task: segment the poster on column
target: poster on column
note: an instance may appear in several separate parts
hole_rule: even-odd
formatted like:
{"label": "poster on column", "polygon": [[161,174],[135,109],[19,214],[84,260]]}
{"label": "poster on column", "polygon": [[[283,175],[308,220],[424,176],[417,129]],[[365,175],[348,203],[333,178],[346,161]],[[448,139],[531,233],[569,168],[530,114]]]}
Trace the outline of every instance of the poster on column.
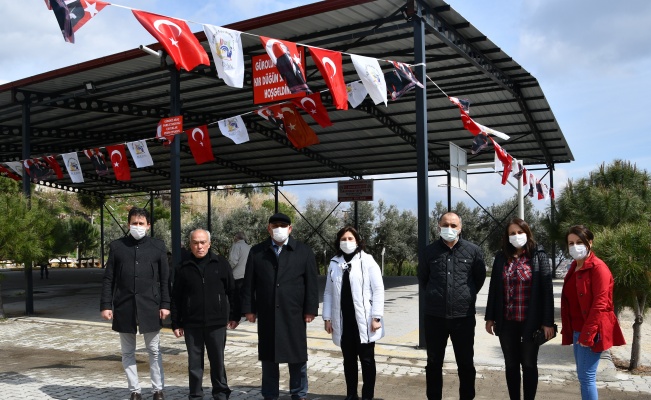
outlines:
{"label": "poster on column", "polygon": [[[293,98],[306,96],[305,92],[292,93],[288,87],[271,59],[267,54],[257,56],[252,56],[252,63],[253,97],[254,104],[261,104],[281,101]],[[297,46],[302,65],[305,65],[305,49],[301,46]]]}

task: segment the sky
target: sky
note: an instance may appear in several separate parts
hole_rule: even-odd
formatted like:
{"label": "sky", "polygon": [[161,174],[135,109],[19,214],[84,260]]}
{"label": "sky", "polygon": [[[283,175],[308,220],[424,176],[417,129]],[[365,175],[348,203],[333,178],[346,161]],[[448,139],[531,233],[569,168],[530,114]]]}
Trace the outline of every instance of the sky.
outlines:
{"label": "sky", "polygon": [[[568,180],[582,178],[601,164],[620,159],[632,161],[640,168],[651,171],[651,134],[651,121],[645,116],[651,107],[651,3],[647,0],[629,0],[617,2],[601,0],[447,0],[454,9],[537,79],[568,142],[575,159],[573,163],[557,165],[554,174],[555,190],[558,196]],[[9,82],[155,42],[126,9],[112,6],[105,9],[77,32],[75,45],[64,42],[53,14],[41,0],[3,2],[3,23],[0,29],[3,38],[0,42],[0,84]],[[223,25],[306,4],[313,1],[238,0],[194,1],[121,0],[115,4],[202,23]],[[374,185],[374,198],[415,212],[417,205],[416,179],[376,181]],[[484,206],[502,202],[516,193],[510,186],[500,186],[498,174],[469,176],[469,191]],[[336,183],[303,186],[288,186],[280,189],[295,193],[303,206],[308,198],[337,200]],[[441,178],[429,178],[430,210],[436,201],[446,201],[447,193]],[[476,204],[462,191],[452,190],[452,203],[463,201],[473,208]],[[548,203],[533,200],[537,207],[543,210]],[[190,24],[192,31],[201,31],[201,25]]]}

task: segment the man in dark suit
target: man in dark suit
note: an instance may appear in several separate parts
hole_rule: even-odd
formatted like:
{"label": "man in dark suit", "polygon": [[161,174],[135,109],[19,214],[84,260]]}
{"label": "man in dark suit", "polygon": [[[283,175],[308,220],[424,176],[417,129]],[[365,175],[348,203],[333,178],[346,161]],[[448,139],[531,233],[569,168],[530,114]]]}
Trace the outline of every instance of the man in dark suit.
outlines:
{"label": "man in dark suit", "polygon": [[141,389],[138,379],[135,354],[136,346],[136,335],[138,328],[143,335],[147,351],[149,355],[150,373],[154,400],[163,400],[164,377],[160,349],[160,332],[162,321],[170,314],[169,271],[165,243],[145,235],[150,226],[150,220],[148,210],[134,207],[129,212],[128,218],[130,230],[128,235],[110,243],[109,255],[103,280],[100,308],[102,319],[113,320],[112,329],[120,333],[122,362],[127,378],[132,400],[142,400]]}
{"label": "man in dark suit", "polygon": [[259,359],[262,365],[262,379],[261,394],[266,399],[277,399],[279,395],[279,363],[288,363],[290,378],[289,382],[291,398],[295,400],[306,398],[308,390],[307,371],[307,346],[306,323],[312,322],[318,311],[317,271],[314,253],[308,246],[290,236],[292,229],[290,218],[286,214],[278,213],[270,217],[267,228],[270,238],[251,248],[247,261],[242,296],[242,311],[249,322],[258,322],[258,343]]}

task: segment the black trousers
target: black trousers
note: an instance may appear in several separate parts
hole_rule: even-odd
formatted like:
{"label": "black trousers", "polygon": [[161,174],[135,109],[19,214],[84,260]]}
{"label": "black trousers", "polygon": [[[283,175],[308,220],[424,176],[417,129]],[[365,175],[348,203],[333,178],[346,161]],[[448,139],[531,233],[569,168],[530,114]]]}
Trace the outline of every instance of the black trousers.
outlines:
{"label": "black trousers", "polygon": [[536,394],[538,382],[538,375],[537,360],[539,347],[534,341],[529,338],[523,340],[522,335],[523,322],[511,321],[505,320],[502,324],[500,331],[499,338],[505,361],[505,373],[510,400],[520,400],[520,386],[521,378],[520,367],[522,367],[522,380],[524,400],[534,400]]}
{"label": "black trousers", "polygon": [[227,400],[231,392],[228,386],[224,361],[224,351],[226,340],[226,326],[219,327],[191,328],[184,328],[184,334],[188,355],[189,389],[189,399],[203,399],[203,391],[202,384],[204,368],[204,347],[207,353],[210,364],[210,372],[212,387],[212,396],[214,399]]}
{"label": "black trousers", "polygon": [[426,382],[428,399],[441,400],[443,383],[442,369],[448,337],[451,339],[458,369],[459,385],[459,400],[469,400],[475,398],[475,382],[476,372],[473,361],[474,353],[474,340],[476,320],[474,315],[461,318],[447,319],[425,315],[425,337],[427,349]]}
{"label": "black trousers", "polygon": [[347,389],[347,396],[357,397],[358,377],[358,368],[357,359],[359,358],[361,366],[363,379],[362,394],[362,399],[373,399],[374,395],[374,389],[376,378],[376,365],[374,357],[374,351],[375,343],[361,343],[357,329],[343,329],[341,341],[341,347],[343,358],[344,372]]}

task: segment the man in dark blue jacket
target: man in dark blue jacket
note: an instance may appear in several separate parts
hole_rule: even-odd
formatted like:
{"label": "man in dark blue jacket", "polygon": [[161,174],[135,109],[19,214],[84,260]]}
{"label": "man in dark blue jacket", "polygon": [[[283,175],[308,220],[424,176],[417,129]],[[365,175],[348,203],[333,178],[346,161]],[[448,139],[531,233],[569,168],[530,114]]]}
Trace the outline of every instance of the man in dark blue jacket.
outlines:
{"label": "man in dark blue jacket", "polygon": [[225,258],[210,251],[210,232],[198,228],[190,233],[190,246],[191,254],[184,259],[176,273],[174,282],[171,307],[172,327],[177,338],[184,336],[188,355],[189,389],[189,399],[204,399],[202,384],[204,365],[204,347],[207,352],[210,364],[213,399],[222,400],[228,399],[231,391],[228,386],[224,360],[224,351],[226,340],[226,328],[233,329],[238,326],[241,314],[237,307],[237,294],[230,264]]}
{"label": "man in dark blue jacket", "polygon": [[440,400],[442,396],[442,368],[448,337],[451,339],[458,368],[460,400],[469,400],[475,397],[475,379],[476,373],[473,360],[474,355],[475,311],[476,296],[485,281],[486,271],[482,250],[476,245],[459,237],[462,227],[461,218],[451,211],[442,215],[439,220],[440,239],[426,247],[424,261],[418,264],[418,272],[419,284],[424,295],[425,335],[427,350],[426,380],[427,386],[427,398]]}
{"label": "man in dark blue jacket", "polygon": [[122,362],[128,381],[128,385],[131,392],[130,400],[141,400],[142,396],[137,371],[135,354],[136,348],[136,334],[138,329],[143,336],[149,357],[150,373],[154,400],[163,400],[164,375],[160,350],[160,332],[162,321],[170,314],[169,272],[165,243],[145,235],[150,226],[150,218],[146,209],[132,207],[128,214],[129,228],[129,235],[111,242],[104,276],[100,305],[101,317],[107,320],[112,320],[112,329],[120,333]]}

